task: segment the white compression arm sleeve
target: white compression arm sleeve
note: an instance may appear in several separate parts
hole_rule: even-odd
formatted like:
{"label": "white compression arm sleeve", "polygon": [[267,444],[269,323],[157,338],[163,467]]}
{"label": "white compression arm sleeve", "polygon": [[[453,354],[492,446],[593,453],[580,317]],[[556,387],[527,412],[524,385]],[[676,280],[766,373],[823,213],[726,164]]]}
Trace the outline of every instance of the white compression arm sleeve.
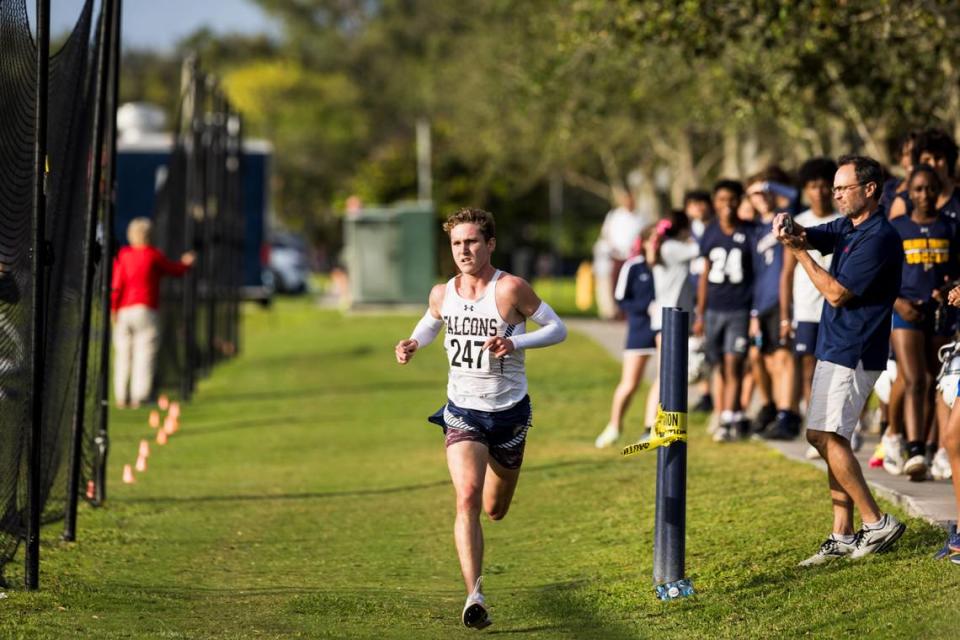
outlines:
{"label": "white compression arm sleeve", "polygon": [[530,333],[512,336],[508,339],[513,343],[516,349],[523,349],[549,346],[561,342],[566,338],[567,330],[561,319],[546,302],[542,302],[534,314],[529,318],[540,325],[539,329]]}
{"label": "white compression arm sleeve", "polygon": [[423,348],[430,344],[436,337],[439,333],[443,325],[443,320],[433,317],[429,310],[428,310],[418,323],[411,334],[410,339],[418,341],[418,348]]}

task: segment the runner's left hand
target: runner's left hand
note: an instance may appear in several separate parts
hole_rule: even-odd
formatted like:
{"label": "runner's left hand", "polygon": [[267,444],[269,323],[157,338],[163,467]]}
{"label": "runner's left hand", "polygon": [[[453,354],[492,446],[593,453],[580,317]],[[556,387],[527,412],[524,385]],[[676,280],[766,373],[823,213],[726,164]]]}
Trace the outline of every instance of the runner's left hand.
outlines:
{"label": "runner's left hand", "polygon": [[483,349],[488,350],[494,357],[501,358],[515,351],[515,347],[512,341],[503,337],[497,336],[488,339],[483,345]]}

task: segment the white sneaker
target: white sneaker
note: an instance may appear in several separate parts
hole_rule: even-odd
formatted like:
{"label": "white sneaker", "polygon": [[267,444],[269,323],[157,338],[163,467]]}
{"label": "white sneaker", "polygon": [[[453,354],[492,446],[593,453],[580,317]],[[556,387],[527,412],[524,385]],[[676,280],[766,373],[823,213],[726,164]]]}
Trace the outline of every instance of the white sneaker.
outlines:
{"label": "white sneaker", "polygon": [[714,411],[710,415],[708,422],[707,429],[707,434],[710,435],[715,436],[717,432],[721,430],[720,416],[718,412]]}
{"label": "white sneaker", "polygon": [[925,457],[922,455],[916,455],[909,458],[903,467],[903,474],[910,476],[910,480],[921,481],[926,479],[928,468]]}
{"label": "white sneaker", "polygon": [[619,440],[621,433],[611,422],[611,424],[607,424],[603,431],[598,435],[595,441],[595,447],[599,449],[610,447]]}
{"label": "white sneaker", "polygon": [[798,567],[807,567],[821,565],[831,560],[848,556],[856,550],[856,539],[851,542],[844,542],[835,538],[831,534],[821,545],[817,553],[799,563]]}
{"label": "white sneaker", "polygon": [[482,576],[477,579],[475,587],[473,591],[467,598],[463,609],[461,619],[465,627],[477,629],[483,629],[492,624],[485,604],[485,600],[481,590]]}
{"label": "white sneaker", "polygon": [[725,425],[721,425],[713,434],[712,440],[718,443],[731,442],[737,440],[736,425],[734,424],[727,424]]}
{"label": "white sneaker", "polygon": [[901,475],[904,471],[904,459],[903,440],[901,435],[894,435],[892,436],[882,436],[881,441],[884,453],[883,461],[882,465],[885,470],[892,475]]}
{"label": "white sneaker", "polygon": [[906,526],[890,514],[884,514],[881,526],[875,529],[861,528],[856,535],[855,549],[850,555],[851,559],[857,559],[872,553],[878,553],[888,550],[904,533]]}
{"label": "white sneaker", "polygon": [[930,470],[932,475],[935,480],[948,480],[952,478],[952,466],[951,468],[949,457],[945,448],[941,447],[937,451],[934,457]]}

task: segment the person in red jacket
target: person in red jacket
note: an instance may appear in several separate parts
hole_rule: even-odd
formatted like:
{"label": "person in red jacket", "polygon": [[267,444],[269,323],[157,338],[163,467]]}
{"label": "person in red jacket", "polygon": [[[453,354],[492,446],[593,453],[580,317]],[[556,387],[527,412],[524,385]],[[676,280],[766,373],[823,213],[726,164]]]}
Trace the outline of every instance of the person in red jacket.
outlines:
{"label": "person in red jacket", "polygon": [[159,342],[159,284],[162,277],[167,275],[177,277],[183,276],[196,259],[193,252],[184,253],[180,261],[172,261],[150,244],[152,223],[149,219],[141,217],[131,220],[127,232],[129,246],[121,248],[115,260],[113,270],[111,306],[114,323],[113,340],[115,353],[114,372],[115,397],[118,408],[138,407],[150,397],[153,385],[154,371]]}

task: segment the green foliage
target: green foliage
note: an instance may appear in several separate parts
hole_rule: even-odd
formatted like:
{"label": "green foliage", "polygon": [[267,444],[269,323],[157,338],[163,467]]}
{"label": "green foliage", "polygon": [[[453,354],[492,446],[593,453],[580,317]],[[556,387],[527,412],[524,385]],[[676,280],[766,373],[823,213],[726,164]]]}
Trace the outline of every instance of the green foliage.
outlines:
{"label": "green foliage", "polygon": [[[938,124],[960,132],[960,40],[960,4],[946,0],[753,1],[691,0],[665,3],[658,0],[432,0],[428,3],[405,0],[256,0],[283,25],[280,41],[237,37],[220,42],[204,31],[184,41],[182,49],[195,49],[225,81],[231,95],[249,111],[250,133],[272,137],[278,156],[277,210],[283,220],[309,229],[332,228],[338,206],[353,192],[370,202],[416,198],[414,127],[417,119],[428,119],[433,131],[434,200],[440,213],[465,204],[486,206],[496,211],[503,228],[518,232],[529,224],[548,236],[546,185],[549,175],[563,176],[568,196],[566,212],[577,239],[600,220],[613,188],[628,184],[653,199],[654,175],[666,169],[674,205],[683,190],[703,185],[722,175],[742,177],[773,161],[792,168],[812,155],[834,155],[860,149],[889,162],[892,142],[910,128]],[[176,65],[162,57],[131,53],[124,94],[174,104],[164,93],[176,86]],[[564,251],[583,256],[588,242],[564,242]]]}
{"label": "green foliage", "polygon": [[[466,637],[458,619],[464,595],[452,539],[454,504],[439,429],[423,419],[444,401],[446,359],[434,344],[403,368],[393,362],[392,346],[416,322],[416,316],[339,315],[304,301],[279,301],[274,310],[246,309],[244,353],[201,382],[195,400],[183,408],[182,428],[164,448],[153,445],[147,469],[132,486],[120,484],[122,464],[134,462],[140,439],[152,437],[145,409],[112,415],[108,502],[102,509],[81,508],[77,543],[62,543],[59,523],[43,529],[40,592],[6,589],[0,604],[0,638],[437,638]],[[944,532],[915,518],[891,554],[804,571],[794,564],[814,551],[831,525],[829,494],[823,471],[787,460],[758,443],[712,444],[700,419],[692,420],[689,451],[687,571],[699,593],[683,602],[660,603],[651,589],[655,453],[627,459],[592,447],[619,376],[619,364],[582,336],[573,332],[564,344],[527,354],[535,413],[522,477],[511,511],[502,522],[484,522],[486,545],[485,586],[495,625],[489,630],[525,638],[731,638],[950,637],[956,626],[957,567],[930,558]],[[640,436],[640,400],[627,423],[628,437]],[[7,567],[12,584],[22,584],[22,563]]]}

